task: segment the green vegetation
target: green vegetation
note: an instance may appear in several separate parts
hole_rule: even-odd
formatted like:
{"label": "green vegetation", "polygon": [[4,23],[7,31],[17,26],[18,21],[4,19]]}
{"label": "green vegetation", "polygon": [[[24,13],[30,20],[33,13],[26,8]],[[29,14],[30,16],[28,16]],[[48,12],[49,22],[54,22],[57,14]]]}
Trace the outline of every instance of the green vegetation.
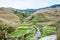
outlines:
{"label": "green vegetation", "polygon": [[46,18],[43,14],[39,14],[41,15],[32,15],[33,19],[32,17],[30,21],[37,23],[40,22],[46,22],[50,21],[50,20]]}
{"label": "green vegetation", "polygon": [[2,40],[3,37],[3,40],[7,39],[6,38],[6,36],[9,36],[7,34],[15,31],[15,28],[11,27],[8,25],[0,21],[0,40]]}
{"label": "green vegetation", "polygon": [[42,28],[42,32],[41,37],[42,37],[54,34],[56,33],[56,27],[49,26],[45,26]]}
{"label": "green vegetation", "polygon": [[14,11],[14,15],[15,14],[21,18],[23,19],[29,16],[37,10],[30,9],[22,10],[17,9]]}
{"label": "green vegetation", "polygon": [[13,32],[9,35],[12,36],[21,36],[22,34],[26,34],[27,30],[17,30]]}
{"label": "green vegetation", "polygon": [[21,36],[25,37],[23,39],[29,40],[27,39],[31,40],[29,39],[32,38],[36,31],[35,28],[32,27],[34,26],[29,23],[25,22],[21,24],[19,24],[21,25],[17,27],[15,31],[9,34],[8,36],[13,38],[14,37],[23,37]]}
{"label": "green vegetation", "polygon": [[[60,17],[55,15],[54,17],[53,14],[49,14],[48,12],[43,13],[45,12],[39,13],[38,12],[35,14],[31,14],[33,13],[37,10],[31,10],[33,9],[29,10],[30,9],[24,10],[20,10],[16,9],[14,10],[10,10],[10,12],[7,12],[5,13],[5,11],[8,11],[6,10],[3,12],[0,12],[1,16],[0,14],[0,18],[2,22],[0,22],[0,33],[1,31],[0,38],[2,40],[3,39],[7,39],[2,37],[5,36],[6,33],[6,36],[9,36],[6,38],[10,39],[8,38],[12,39],[17,38],[18,39],[19,37],[19,40],[21,39],[22,40],[22,39],[25,40],[31,40],[29,39],[34,38],[32,37],[36,34],[37,30],[34,26],[35,26],[41,30],[38,30],[42,33],[41,34],[39,38],[41,38],[49,35],[53,35],[54,34],[55,36],[56,32],[56,27],[60,27],[60,21],[59,20],[60,20],[59,18],[60,18]],[[52,22],[51,18],[52,20],[53,18],[53,24]],[[4,13],[7,14],[5,16]],[[59,19],[58,21],[55,19]],[[4,16],[2,16],[3,14]],[[47,25],[45,25],[46,23]],[[0,9],[0,11],[1,11],[1,10]],[[11,13],[11,14],[10,15],[10,13]],[[59,15],[59,14],[58,13],[58,15]],[[27,20],[26,21],[26,19],[27,19]],[[48,24],[49,24],[50,25],[48,25]],[[3,34],[5,35],[2,35]]]}
{"label": "green vegetation", "polygon": [[56,34],[56,27],[44,25],[38,24],[35,25],[40,29],[41,33],[41,34],[40,38],[50,35]]}

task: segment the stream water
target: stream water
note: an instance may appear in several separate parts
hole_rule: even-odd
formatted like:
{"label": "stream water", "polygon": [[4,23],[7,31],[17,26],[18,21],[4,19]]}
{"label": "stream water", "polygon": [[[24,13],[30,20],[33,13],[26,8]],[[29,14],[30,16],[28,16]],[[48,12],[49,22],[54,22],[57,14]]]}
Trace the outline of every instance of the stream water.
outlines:
{"label": "stream water", "polygon": [[[33,36],[31,40],[37,40],[39,39],[38,38],[41,34],[40,29],[38,27],[34,26],[37,31],[35,35]],[[56,35],[49,35],[51,36],[46,36],[38,40],[55,40],[56,40],[57,36],[56,38]]]}
{"label": "stream water", "polygon": [[57,36],[56,38],[56,35],[49,35],[51,36],[47,36],[40,39],[38,40],[56,40]]}
{"label": "stream water", "polygon": [[37,32],[36,33],[32,38],[31,40],[37,40],[38,38],[41,34],[40,29],[38,27],[34,26],[34,28],[35,28]]}

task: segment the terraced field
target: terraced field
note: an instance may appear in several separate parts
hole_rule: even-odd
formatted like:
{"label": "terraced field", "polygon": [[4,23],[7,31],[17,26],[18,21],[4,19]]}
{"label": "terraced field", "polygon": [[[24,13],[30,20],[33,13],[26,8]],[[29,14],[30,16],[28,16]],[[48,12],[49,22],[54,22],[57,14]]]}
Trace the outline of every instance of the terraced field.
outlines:
{"label": "terraced field", "polygon": [[28,24],[24,23],[26,24],[22,23],[24,24],[20,25],[20,27],[16,27],[18,28],[13,32],[9,34],[9,37],[13,37],[10,39],[13,39],[15,37],[22,37],[24,38],[20,38],[22,39],[26,40],[24,39],[28,40],[29,38],[29,40],[33,37],[36,32],[36,30],[33,26],[33,25]]}

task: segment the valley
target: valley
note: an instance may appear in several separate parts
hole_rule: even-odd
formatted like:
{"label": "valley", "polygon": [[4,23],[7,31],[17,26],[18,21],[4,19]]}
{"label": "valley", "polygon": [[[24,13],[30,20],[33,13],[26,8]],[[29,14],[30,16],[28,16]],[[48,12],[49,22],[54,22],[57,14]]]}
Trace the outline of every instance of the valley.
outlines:
{"label": "valley", "polygon": [[[47,40],[49,39],[50,40],[52,39],[53,40],[59,39],[58,40],[60,39],[60,30],[59,32],[60,28],[59,30],[60,26],[60,5],[52,5],[52,6],[44,8],[34,9],[29,9],[23,10],[11,8],[0,8],[0,40],[42,40],[46,39]],[[57,6],[57,7],[56,8],[56,6]],[[47,38],[48,38],[48,39],[47,39]]]}

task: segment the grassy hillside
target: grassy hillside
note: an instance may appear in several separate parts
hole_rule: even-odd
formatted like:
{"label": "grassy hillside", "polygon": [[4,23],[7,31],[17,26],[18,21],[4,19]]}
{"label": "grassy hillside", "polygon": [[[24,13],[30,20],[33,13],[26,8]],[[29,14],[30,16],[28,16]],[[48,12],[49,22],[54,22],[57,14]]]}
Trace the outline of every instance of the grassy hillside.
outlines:
{"label": "grassy hillside", "polygon": [[[23,13],[15,11],[15,9],[12,9],[12,8],[0,8],[0,30],[1,32],[0,32],[1,34],[0,34],[0,40],[1,40],[1,38],[2,36],[1,35],[2,35],[2,33],[5,34],[7,32],[8,33],[8,37],[9,37],[8,40],[9,40],[9,38],[11,39],[13,39],[14,37],[25,37],[26,40],[29,39],[30,40],[31,37],[35,34],[36,30],[34,29],[33,26],[28,23],[29,25],[26,25],[27,23],[22,23],[23,18],[26,16],[26,14],[25,15]],[[11,36],[12,38],[10,38]],[[26,39],[26,38],[28,38]],[[21,24],[22,23],[22,24]],[[4,36],[4,35],[3,35]],[[6,35],[7,36],[7,35]],[[26,36],[26,37],[25,36]]]}
{"label": "grassy hillside", "polygon": [[4,8],[0,8],[0,21],[1,21],[8,24],[12,24],[21,23],[21,19],[17,16],[16,16],[12,10],[13,9]]}
{"label": "grassy hillside", "polygon": [[[56,35],[57,33],[58,37],[60,37],[59,34],[60,34],[60,31],[59,30],[60,30],[60,27],[59,27],[60,25],[59,24],[60,24],[60,7],[57,7],[57,8],[45,8],[45,9],[42,9],[35,12],[35,13],[32,14],[32,15],[26,18],[25,21],[29,22],[29,21],[35,23],[38,26],[38,28],[40,28],[40,30],[42,34],[41,34],[40,39],[41,37],[44,37],[49,35],[53,35],[53,34]],[[43,26],[41,27],[41,25]],[[38,25],[38,24],[40,24]],[[39,26],[40,25],[40,26]],[[41,31],[42,30],[42,31]]]}
{"label": "grassy hillside", "polygon": [[37,10],[31,9],[27,9],[23,10],[15,9],[14,11],[14,15],[15,14],[18,16],[23,18],[21,19],[23,19],[29,16]]}
{"label": "grassy hillside", "polygon": [[60,8],[58,7],[56,8],[48,8],[40,10],[39,10],[31,15],[31,16],[26,18],[27,21],[31,21],[36,23],[47,24],[48,24],[48,25],[60,20],[60,9],[59,11]]}
{"label": "grassy hillside", "polygon": [[[12,39],[15,39],[15,38],[18,39],[19,38],[19,40],[21,39],[21,40],[30,40],[35,34],[37,32],[37,29],[34,26],[35,26],[41,30],[39,30],[41,33],[40,37],[38,38],[45,37],[45,36],[52,35],[52,34],[56,34],[56,28],[57,26],[60,26],[59,24],[60,24],[60,8],[58,7],[57,8],[44,8],[45,9],[37,10],[37,11],[36,10],[33,10],[31,9],[29,10],[28,8],[27,10],[18,10],[18,9],[12,9],[12,8],[0,8],[0,28],[2,28],[0,29],[1,32],[1,29],[2,29],[2,32],[4,32],[5,31],[5,33],[8,32],[8,36],[9,38],[8,39],[12,40]],[[15,28],[14,26],[16,26]],[[11,33],[9,33],[10,31]],[[12,25],[14,25],[12,26]],[[36,11],[36,12],[35,12]],[[8,25],[7,25],[8,24]],[[13,27],[13,28],[12,28]],[[7,28],[7,29],[6,28]],[[12,31],[12,32],[11,31]]]}

